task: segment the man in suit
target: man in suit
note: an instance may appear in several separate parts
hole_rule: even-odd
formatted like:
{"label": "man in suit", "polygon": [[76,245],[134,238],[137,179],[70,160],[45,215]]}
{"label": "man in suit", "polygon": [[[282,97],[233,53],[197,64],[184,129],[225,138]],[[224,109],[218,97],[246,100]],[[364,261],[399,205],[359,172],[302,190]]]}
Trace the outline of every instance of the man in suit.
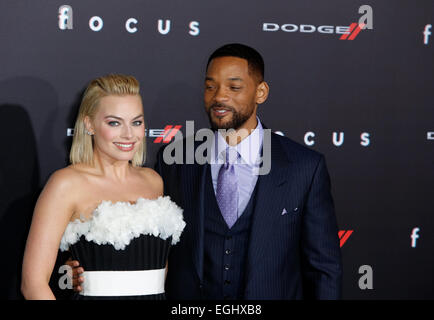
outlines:
{"label": "man in suit", "polygon": [[[269,90],[268,84],[264,81],[264,63],[260,54],[252,48],[239,44],[230,44],[217,49],[209,58],[206,71],[204,99],[206,111],[213,129],[234,129],[224,133],[215,131],[211,149],[210,163],[200,164],[167,164],[163,147],[158,154],[156,169],[163,178],[165,191],[184,211],[185,229],[179,243],[171,249],[166,286],[166,292],[169,299],[336,299],[341,298],[342,276],[342,265],[337,226],[331,193],[329,176],[323,155],[284,137],[272,133],[268,146],[264,138],[266,129],[257,116],[257,107],[267,99]],[[258,174],[258,159],[265,158],[264,152],[271,152],[271,170],[266,174]],[[186,145],[185,139],[174,143]]]}

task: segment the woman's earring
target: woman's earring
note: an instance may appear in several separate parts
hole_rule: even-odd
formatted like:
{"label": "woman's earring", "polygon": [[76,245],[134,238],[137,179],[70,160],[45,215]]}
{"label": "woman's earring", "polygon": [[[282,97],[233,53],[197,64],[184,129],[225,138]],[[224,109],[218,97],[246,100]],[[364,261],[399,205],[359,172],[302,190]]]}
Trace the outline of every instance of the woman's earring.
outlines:
{"label": "woman's earring", "polygon": [[86,133],[91,136],[93,135],[93,133],[87,130],[86,129]]}

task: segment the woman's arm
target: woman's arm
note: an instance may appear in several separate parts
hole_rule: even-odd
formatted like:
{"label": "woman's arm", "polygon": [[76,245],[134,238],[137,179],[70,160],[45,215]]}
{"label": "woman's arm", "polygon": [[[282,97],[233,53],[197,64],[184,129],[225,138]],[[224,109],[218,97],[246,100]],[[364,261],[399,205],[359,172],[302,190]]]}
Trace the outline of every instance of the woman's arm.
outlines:
{"label": "woman's arm", "polygon": [[26,299],[43,299],[50,300],[55,298],[49,286],[49,280],[55,264],[61,238],[71,217],[74,212],[74,198],[76,195],[72,189],[73,179],[70,169],[66,168],[55,172],[50,178],[43,190],[36,204],[24,254],[22,276],[21,291]]}

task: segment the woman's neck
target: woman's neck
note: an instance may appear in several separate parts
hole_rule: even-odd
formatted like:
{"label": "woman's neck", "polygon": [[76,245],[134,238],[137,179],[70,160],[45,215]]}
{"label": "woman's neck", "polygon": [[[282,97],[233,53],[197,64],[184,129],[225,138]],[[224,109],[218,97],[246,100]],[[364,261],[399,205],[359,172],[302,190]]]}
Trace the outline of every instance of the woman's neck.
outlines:
{"label": "woman's neck", "polygon": [[131,164],[126,160],[119,161],[109,157],[95,150],[93,156],[93,162],[95,170],[101,175],[109,179],[117,181],[122,182],[126,180],[130,172]]}

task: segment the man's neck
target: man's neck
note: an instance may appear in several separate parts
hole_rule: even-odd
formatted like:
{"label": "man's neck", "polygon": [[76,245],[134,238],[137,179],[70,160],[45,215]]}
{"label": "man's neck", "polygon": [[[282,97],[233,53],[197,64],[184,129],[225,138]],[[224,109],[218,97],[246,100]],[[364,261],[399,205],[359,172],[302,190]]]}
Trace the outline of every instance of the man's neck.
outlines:
{"label": "man's neck", "polygon": [[240,142],[246,138],[256,129],[258,125],[258,121],[256,115],[253,115],[255,116],[251,118],[244,123],[241,127],[236,130],[232,129],[227,130],[225,134],[223,136],[227,144],[231,146],[235,146],[239,144]]}

